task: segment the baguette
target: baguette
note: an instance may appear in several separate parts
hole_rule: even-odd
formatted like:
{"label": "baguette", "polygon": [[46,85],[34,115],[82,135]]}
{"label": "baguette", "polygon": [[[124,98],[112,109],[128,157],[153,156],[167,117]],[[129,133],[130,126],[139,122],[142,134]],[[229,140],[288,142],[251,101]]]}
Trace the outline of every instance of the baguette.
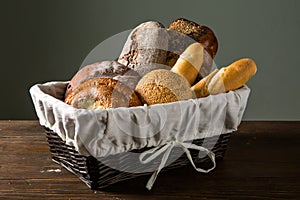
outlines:
{"label": "baguette", "polygon": [[254,76],[257,70],[256,63],[252,59],[248,58],[244,58],[234,62],[230,65],[226,67],[221,68],[220,70],[214,71],[206,77],[201,80],[191,88],[195,93],[198,98],[207,96],[211,94],[217,94],[226,92],[237,89],[241,87],[253,76]]}
{"label": "baguette", "polygon": [[207,88],[208,84],[213,77],[213,76],[220,70],[216,69],[208,75],[202,79],[196,84],[190,88],[194,91],[194,92],[197,98],[205,97],[209,95],[208,89]]}

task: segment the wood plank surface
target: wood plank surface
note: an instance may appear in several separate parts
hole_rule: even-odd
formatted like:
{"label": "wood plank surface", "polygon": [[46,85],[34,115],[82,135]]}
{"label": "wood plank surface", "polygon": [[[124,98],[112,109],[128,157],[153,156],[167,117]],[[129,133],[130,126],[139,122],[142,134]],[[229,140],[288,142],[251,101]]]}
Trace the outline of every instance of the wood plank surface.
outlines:
{"label": "wood plank surface", "polygon": [[234,133],[230,140],[224,160],[217,163],[217,168],[208,174],[197,173],[191,166],[184,167],[159,174],[158,178],[152,190],[148,191],[145,186],[149,176],[134,179],[118,183],[102,191],[92,191],[74,175],[52,161],[50,156],[49,149],[43,130],[37,121],[0,121],[0,199],[109,199],[119,200],[124,199],[300,199],[300,121],[250,121],[242,122],[238,132]]}

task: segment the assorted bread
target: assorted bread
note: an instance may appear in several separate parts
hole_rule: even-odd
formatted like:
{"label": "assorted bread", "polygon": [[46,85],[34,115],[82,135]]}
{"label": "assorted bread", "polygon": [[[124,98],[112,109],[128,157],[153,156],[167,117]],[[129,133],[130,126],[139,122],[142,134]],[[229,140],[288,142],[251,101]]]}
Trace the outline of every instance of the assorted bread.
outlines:
{"label": "assorted bread", "polygon": [[150,105],[173,102],[195,98],[199,98],[235,90],[241,87],[255,74],[257,69],[255,63],[252,59],[246,58],[238,60],[226,67],[219,69],[212,70],[212,64],[218,48],[218,42],[216,37],[212,30],[206,26],[198,25],[197,23],[181,18],[171,23],[167,29],[159,22],[152,21],[146,22],[141,24],[131,31],[120,55],[117,61],[103,61],[88,65],[77,72],[70,81],[66,89],[64,102],[76,108],[93,110],[124,107],[140,106],[144,104]]}

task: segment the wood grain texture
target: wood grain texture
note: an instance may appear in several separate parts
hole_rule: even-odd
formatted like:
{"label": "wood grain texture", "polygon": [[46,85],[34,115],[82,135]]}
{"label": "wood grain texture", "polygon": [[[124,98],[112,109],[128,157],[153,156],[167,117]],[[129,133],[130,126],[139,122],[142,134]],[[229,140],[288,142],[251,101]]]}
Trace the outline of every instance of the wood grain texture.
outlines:
{"label": "wood grain texture", "polygon": [[300,199],[300,121],[291,122],[287,121],[279,122],[266,121],[262,122],[252,121],[242,122],[237,133],[232,134],[224,160],[218,163],[216,169],[208,174],[198,173],[190,166],[161,173],[151,191],[145,190],[145,185],[149,177],[142,177],[118,183],[102,191],[95,192],[91,190],[75,176],[51,160],[48,146],[43,130],[36,121],[0,121],[0,199],[115,199],[234,199]]}

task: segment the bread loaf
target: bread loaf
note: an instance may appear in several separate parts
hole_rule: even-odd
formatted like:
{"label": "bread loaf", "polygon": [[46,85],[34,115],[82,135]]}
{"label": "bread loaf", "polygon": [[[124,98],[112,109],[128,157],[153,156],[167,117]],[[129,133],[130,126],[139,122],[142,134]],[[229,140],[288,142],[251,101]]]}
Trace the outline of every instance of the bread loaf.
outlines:
{"label": "bread loaf", "polygon": [[167,64],[172,67],[176,62],[182,52],[191,44],[195,42],[198,42],[202,44],[205,50],[204,52],[203,63],[199,73],[200,78],[206,76],[210,71],[212,66],[213,60],[217,52],[218,46],[218,42],[216,37],[214,33],[210,28],[206,26],[200,25],[192,21],[185,19],[181,18],[174,21],[170,24],[168,28],[169,38],[169,46],[167,58]]}
{"label": "bread loaf", "polygon": [[195,92],[195,93],[197,97],[198,98],[202,97],[206,97],[206,96],[210,95],[210,94],[207,87],[209,83],[212,78],[212,77],[220,70],[216,69],[208,75],[202,79],[196,84],[190,88]]}
{"label": "bread loaf", "polygon": [[[70,93],[78,86],[82,83],[90,79],[96,78],[99,77],[109,77],[111,78],[120,75],[124,75],[124,74],[132,76],[138,76],[138,74],[137,73],[133,74],[135,72],[130,72],[130,68],[127,67],[115,61],[103,61],[101,62],[97,62],[86,66],[80,69],[72,78],[68,85],[65,93],[65,97]],[[134,87],[134,89],[138,81],[137,77],[136,80],[132,79],[131,81],[128,81],[128,83],[135,82],[132,87]]]}
{"label": "bread loaf", "polygon": [[176,101],[189,99],[195,97],[195,96],[191,89],[190,90],[190,85],[184,77],[168,70],[162,69],[152,71],[147,74],[141,79],[137,85],[135,92],[139,95],[141,102],[149,105],[156,104],[172,102]]}
{"label": "bread loaf", "polygon": [[102,77],[113,77],[117,75],[126,73],[126,72],[131,69],[115,61],[105,61],[101,62],[97,62],[86,66],[80,69],[72,78],[67,87],[66,94],[65,92],[65,97],[70,93],[78,86],[85,81],[93,78]]}
{"label": "bread loaf", "polygon": [[199,73],[199,71],[203,63],[204,50],[203,46],[199,43],[196,42],[187,47],[187,48],[180,56],[173,67],[172,67],[171,71],[183,76],[185,78],[186,78],[190,85],[192,85],[196,79]]}
{"label": "bread loaf", "polygon": [[86,81],[81,84],[77,87],[70,93],[66,97],[64,102],[76,108],[95,110],[101,109],[121,107],[125,107],[138,106],[142,104],[134,91],[129,88],[124,84],[118,81],[111,78],[95,78]]}
{"label": "bread loaf", "polygon": [[215,70],[205,78],[201,80],[191,88],[195,93],[198,98],[207,96],[211,94],[217,94],[230,91],[235,90],[241,87],[256,73],[257,69],[256,64],[253,60],[248,58],[244,58],[234,62],[230,66],[224,67],[219,70]]}
{"label": "bread loaf", "polygon": [[133,69],[139,68],[139,66],[156,63],[159,64],[166,64],[166,58],[168,46],[168,38],[167,31],[161,23],[153,21],[149,21],[141,24],[132,30],[128,38],[118,59],[118,62]]}

